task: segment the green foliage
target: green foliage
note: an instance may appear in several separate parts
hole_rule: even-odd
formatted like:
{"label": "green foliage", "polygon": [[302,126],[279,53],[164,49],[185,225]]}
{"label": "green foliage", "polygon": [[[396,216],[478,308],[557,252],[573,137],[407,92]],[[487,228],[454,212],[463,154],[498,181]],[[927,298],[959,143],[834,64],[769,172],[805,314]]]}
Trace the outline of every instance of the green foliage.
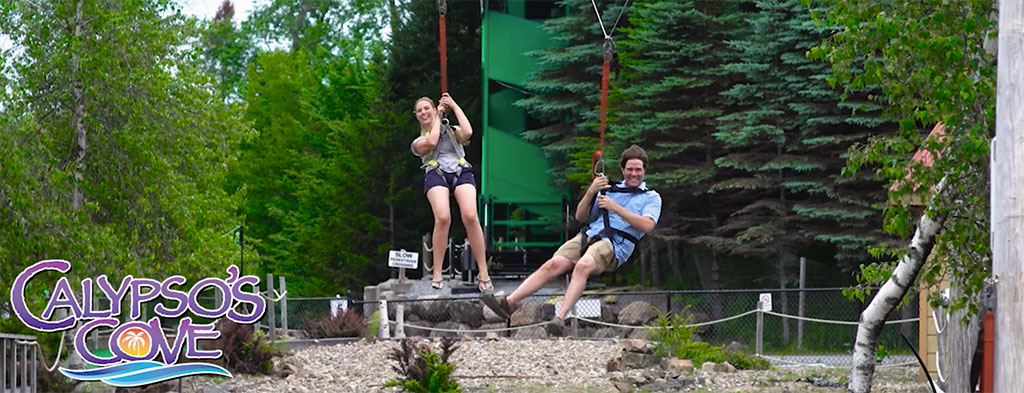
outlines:
{"label": "green foliage", "polygon": [[687,325],[692,322],[692,315],[683,316],[672,313],[663,313],[659,311],[659,315],[653,326],[648,328],[652,340],[658,342],[655,351],[655,356],[661,357],[668,356],[691,360],[694,364],[701,364],[705,362],[721,363],[727,361],[739,369],[768,369],[771,365],[764,359],[750,356],[742,353],[725,351],[722,346],[715,346],[705,342],[692,340],[698,328]]}
{"label": "green foliage", "polygon": [[[930,286],[947,278],[967,295],[958,298],[952,308],[971,307],[985,277],[990,276],[988,170],[989,141],[994,132],[995,74],[994,57],[985,48],[995,36],[995,0],[969,0],[953,2],[908,2],[827,0],[828,8],[814,11],[820,23],[838,28],[835,35],[809,51],[811,58],[830,62],[833,73],[829,83],[844,88],[847,94],[865,86],[879,86],[882,93],[871,97],[872,102],[887,108],[886,115],[899,122],[899,132],[878,135],[850,150],[846,174],[878,166],[876,173],[896,185],[885,208],[885,231],[904,237],[912,234],[919,212],[913,201],[924,199],[935,214],[945,216],[944,230],[936,239],[936,246],[921,276]],[[876,254],[895,261],[905,254],[905,247],[882,247],[875,249]],[[915,149],[927,150],[939,157],[930,167],[910,157]],[[944,177],[952,187],[947,198],[928,192]],[[936,123],[945,123],[944,138],[924,138]],[[867,285],[878,285],[885,274],[863,277]]]}
{"label": "green foliage", "polygon": [[[20,49],[3,54],[3,103],[0,112],[0,201],[0,277],[0,291],[7,293],[15,275],[28,265],[52,257],[72,261],[74,276],[161,277],[182,273],[190,282],[199,277],[223,273],[225,266],[237,260],[237,247],[221,235],[238,222],[234,212],[239,200],[223,190],[228,168],[236,163],[237,155],[233,148],[245,131],[239,116],[207,87],[208,80],[199,67],[195,51],[181,44],[195,38],[192,23],[175,12],[172,2],[158,0],[80,2],[7,1],[0,10],[0,29],[9,35],[11,44]],[[56,275],[45,275],[29,286],[27,296],[33,307],[42,304],[42,289],[51,287]]]}
{"label": "green foliage", "polygon": [[456,366],[454,362],[449,361],[451,354],[458,348],[455,344],[455,340],[446,337],[441,339],[441,353],[435,352],[429,343],[422,345],[413,340],[402,340],[400,347],[394,349],[388,358],[396,362],[391,368],[401,375],[401,379],[386,381],[384,388],[398,386],[409,392],[418,393],[450,393],[463,392],[458,382],[452,379],[452,374]]}
{"label": "green foliage", "polygon": [[380,323],[380,314],[379,309],[372,314],[369,320],[368,333],[370,337],[376,337],[379,335]]}

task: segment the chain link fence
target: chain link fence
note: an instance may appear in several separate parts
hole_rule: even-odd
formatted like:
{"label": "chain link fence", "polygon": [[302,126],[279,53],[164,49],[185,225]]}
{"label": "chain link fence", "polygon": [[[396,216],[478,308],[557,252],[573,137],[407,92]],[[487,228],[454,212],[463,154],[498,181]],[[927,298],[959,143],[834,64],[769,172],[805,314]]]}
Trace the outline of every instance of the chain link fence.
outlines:
{"label": "chain link fence", "polygon": [[[735,350],[765,355],[778,364],[814,364],[830,366],[849,366],[860,313],[869,302],[851,301],[844,296],[839,288],[818,289],[621,292],[584,294],[567,321],[572,337],[594,339],[629,338],[648,339],[659,315],[668,312],[685,316],[689,324],[697,325],[696,339]],[[506,321],[484,306],[478,295],[465,297],[394,300],[386,302],[391,336],[457,336],[529,338],[545,338],[549,336],[542,326],[553,318],[562,301],[561,295],[533,295],[519,302],[512,317]],[[878,354],[882,365],[906,364],[914,361],[911,349],[901,337],[901,333],[914,343],[918,334],[917,301],[911,301],[893,312],[880,337]],[[377,303],[352,302],[350,306],[368,316],[379,307]],[[757,312],[759,295],[771,294],[771,311]],[[312,310],[314,300],[288,299],[289,302],[307,303],[301,309]],[[760,336],[760,352],[757,345]],[[759,313],[761,322],[758,330]]]}

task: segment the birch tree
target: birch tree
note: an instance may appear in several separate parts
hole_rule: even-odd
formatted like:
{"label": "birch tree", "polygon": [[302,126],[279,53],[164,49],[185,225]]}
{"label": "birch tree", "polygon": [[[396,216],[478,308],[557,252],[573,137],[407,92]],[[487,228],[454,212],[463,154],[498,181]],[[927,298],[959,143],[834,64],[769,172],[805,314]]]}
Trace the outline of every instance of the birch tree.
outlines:
{"label": "birch tree", "polygon": [[[946,279],[965,294],[950,306],[976,313],[978,309],[977,296],[991,270],[989,242],[988,154],[993,128],[995,74],[994,55],[986,51],[984,43],[994,35],[994,0],[975,0],[912,2],[828,0],[828,11],[814,14],[823,22],[840,28],[836,34],[809,52],[811,58],[829,61],[834,75],[829,81],[849,93],[871,86],[880,86],[882,93],[871,98],[888,108],[887,115],[900,122],[900,130],[893,135],[880,135],[852,149],[846,172],[853,173],[868,166],[877,166],[877,173],[896,184],[885,207],[885,230],[905,238],[914,233],[909,247],[872,249],[875,255],[892,261],[861,269],[867,286],[886,283],[863,315],[857,339],[849,391],[870,392],[874,353],[881,324],[896,300],[912,289],[918,276],[931,286]],[[932,163],[911,160],[911,153],[921,145],[925,149],[943,154]],[[909,202],[911,195],[930,201],[921,220]],[[924,138],[925,132],[938,123],[944,123],[946,138]],[[856,295],[863,298],[869,293],[860,290]]]}

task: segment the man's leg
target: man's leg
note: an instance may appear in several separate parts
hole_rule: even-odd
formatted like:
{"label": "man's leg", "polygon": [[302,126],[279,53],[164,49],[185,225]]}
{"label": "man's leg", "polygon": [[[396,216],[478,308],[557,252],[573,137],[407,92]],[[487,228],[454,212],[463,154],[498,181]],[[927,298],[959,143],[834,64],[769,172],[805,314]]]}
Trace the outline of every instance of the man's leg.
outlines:
{"label": "man's leg", "polygon": [[538,270],[533,273],[511,294],[506,297],[506,299],[510,305],[517,302],[541,289],[548,281],[568,271],[572,268],[572,263],[565,257],[559,255],[555,255],[544,263]]}
{"label": "man's leg", "polygon": [[564,320],[568,313],[581,296],[590,275],[596,271],[596,265],[593,255],[587,254],[582,257],[575,265],[573,269],[571,278],[563,300],[562,305],[556,317]]}

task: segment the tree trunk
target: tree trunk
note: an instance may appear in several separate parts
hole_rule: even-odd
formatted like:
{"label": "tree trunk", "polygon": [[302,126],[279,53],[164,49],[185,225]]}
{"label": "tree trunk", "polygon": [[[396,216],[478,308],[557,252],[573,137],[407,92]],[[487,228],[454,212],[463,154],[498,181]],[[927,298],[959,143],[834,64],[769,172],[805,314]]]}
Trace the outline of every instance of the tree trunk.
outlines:
{"label": "tree trunk", "polygon": [[[715,291],[721,288],[721,283],[719,279],[719,270],[717,260],[717,254],[711,250],[709,261],[702,261],[695,252],[693,255],[693,262],[697,269],[698,275],[704,290]],[[724,313],[723,298],[721,294],[713,292],[708,297],[712,314],[712,319],[720,319],[724,317]]]}
{"label": "tree trunk", "polygon": [[[783,255],[777,266],[777,272],[779,276],[780,292],[779,300],[780,310],[782,314],[789,314],[788,301],[788,294],[785,290],[789,279],[787,265],[788,267],[790,257],[788,253]],[[790,318],[782,317],[781,325],[782,331],[782,343],[784,346],[789,344],[790,340]]]}
{"label": "tree trunk", "polygon": [[[921,268],[932,251],[936,235],[942,227],[946,216],[929,217],[929,213],[934,213],[930,207],[922,216],[908,247],[907,254],[901,258],[889,279],[880,289],[868,306],[862,313],[857,331],[853,357],[853,364],[848,391],[856,393],[866,393],[870,391],[875,367],[875,353],[880,335],[886,318],[893,309],[900,304],[902,298],[914,283]],[[936,187],[936,194],[946,194],[946,179],[942,179]]]}
{"label": "tree trunk", "polygon": [[397,0],[385,0],[387,4],[388,12],[389,10],[391,32],[392,36],[397,32],[400,26],[400,21],[397,8],[394,3]]}
{"label": "tree trunk", "polygon": [[679,264],[679,256],[677,253],[675,244],[676,240],[672,238],[666,238],[666,251],[668,258],[668,262],[670,267],[672,271],[674,280],[681,283],[683,279],[683,275],[681,267]]}
{"label": "tree trunk", "polygon": [[[80,211],[84,203],[84,194],[82,187],[84,180],[85,160],[88,150],[87,134],[84,124],[84,85],[81,78],[80,58],[78,52],[72,51],[71,74],[73,79],[72,96],[73,115],[72,122],[74,133],[73,149],[75,156],[73,175],[74,179],[72,202],[71,207],[73,211]],[[76,41],[82,38],[82,24],[83,20],[82,3],[78,2],[76,6],[76,11],[74,25],[74,34]]]}

